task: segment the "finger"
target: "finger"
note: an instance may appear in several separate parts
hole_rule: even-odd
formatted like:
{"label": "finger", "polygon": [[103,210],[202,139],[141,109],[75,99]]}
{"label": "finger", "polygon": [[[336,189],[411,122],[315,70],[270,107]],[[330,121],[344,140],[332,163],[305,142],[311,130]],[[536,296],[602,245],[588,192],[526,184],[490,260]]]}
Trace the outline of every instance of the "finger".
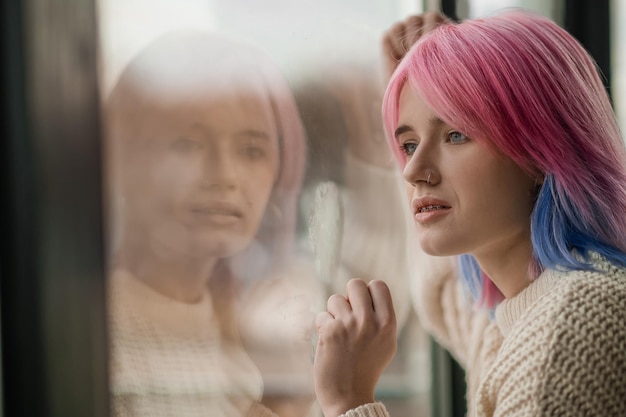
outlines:
{"label": "finger", "polygon": [[388,81],[395,70],[401,59],[401,57],[398,57],[398,52],[394,50],[391,38],[386,35],[383,39],[382,50],[383,56],[387,58],[384,59],[385,77],[385,81]]}
{"label": "finger", "polygon": [[404,22],[398,22],[392,26],[388,33],[386,37],[388,41],[391,52],[390,56],[394,59],[399,60],[403,57],[406,50],[403,44],[403,39],[405,35],[405,26]]}
{"label": "finger", "polygon": [[422,14],[422,15],[424,19],[424,24],[428,24],[436,21],[441,22],[448,18],[443,14],[438,11],[431,10]]}
{"label": "finger", "polygon": [[424,32],[424,19],[422,15],[414,15],[406,19],[405,24],[406,25],[403,48],[405,49],[405,54],[419,38],[421,38]]}
{"label": "finger", "polygon": [[327,304],[327,308],[328,312],[333,318],[337,318],[345,316],[350,314],[352,310],[346,298],[338,294],[334,294],[329,297]]}
{"label": "finger", "polygon": [[371,316],[374,311],[372,300],[367,284],[362,279],[353,279],[348,282],[346,289],[346,295],[348,302],[349,302],[353,312],[357,313],[358,316],[363,317]]}
{"label": "finger", "polygon": [[393,42],[393,41],[389,35],[385,35],[383,38],[382,43],[382,47],[383,55],[397,61],[396,53],[394,49]]}
{"label": "finger", "polygon": [[320,333],[323,328],[330,322],[334,319],[332,315],[325,311],[324,311],[317,313],[317,314],[315,318],[315,326],[318,333]]}
{"label": "finger", "polygon": [[374,280],[367,285],[371,296],[373,308],[378,318],[384,323],[395,324],[395,312],[393,306],[393,302],[389,288],[385,282],[380,280]]}
{"label": "finger", "polygon": [[424,13],[423,18],[423,26],[424,34],[431,31],[442,24],[451,22],[451,20],[446,16],[440,13],[435,11]]}

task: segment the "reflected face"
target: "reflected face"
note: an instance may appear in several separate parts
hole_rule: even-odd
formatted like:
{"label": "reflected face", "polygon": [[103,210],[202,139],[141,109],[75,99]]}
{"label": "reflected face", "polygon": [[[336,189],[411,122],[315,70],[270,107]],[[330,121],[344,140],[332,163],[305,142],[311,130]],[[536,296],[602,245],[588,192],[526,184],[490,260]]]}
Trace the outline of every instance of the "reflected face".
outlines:
{"label": "reflected face", "polygon": [[240,251],[249,244],[257,232],[279,171],[279,148],[278,133],[269,102],[248,94],[240,93],[202,101],[179,101],[154,108],[146,109],[146,116],[134,130],[142,137],[126,139],[137,142],[136,146],[128,146],[126,190],[127,208],[129,212],[128,231],[147,234],[150,241],[157,249],[192,256],[226,257]]}
{"label": "reflected face", "polygon": [[414,93],[409,87],[404,87],[400,99],[399,123],[396,132],[396,140],[406,156],[406,163],[403,174],[407,182],[407,191],[421,246],[425,252],[434,255],[454,255],[468,253],[478,257],[521,244],[528,245],[530,241],[530,215],[534,204],[533,191],[536,181],[523,171],[510,159],[497,155],[480,142],[467,137],[442,121],[419,95]]}

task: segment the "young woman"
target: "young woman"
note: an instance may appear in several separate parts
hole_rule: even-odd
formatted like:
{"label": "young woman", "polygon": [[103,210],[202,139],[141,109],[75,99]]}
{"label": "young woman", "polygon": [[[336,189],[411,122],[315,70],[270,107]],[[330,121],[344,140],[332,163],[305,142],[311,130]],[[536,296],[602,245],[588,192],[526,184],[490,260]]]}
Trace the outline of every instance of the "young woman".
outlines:
{"label": "young woman", "polygon": [[297,264],[294,245],[296,204],[305,165],[305,136],[295,103],[283,78],[264,56],[244,45],[209,33],[182,31],[163,36],[142,50],[127,66],[106,103],[108,172],[110,181],[111,212],[110,315],[112,415],[120,416],[271,416],[305,416],[313,403],[309,340],[318,290],[312,270]]}
{"label": "young woman", "polygon": [[[409,209],[419,249],[414,265],[419,311],[423,323],[459,360],[467,370],[469,416],[554,416],[621,415],[626,406],[626,150],[608,98],[593,61],[579,43],[549,19],[527,12],[515,10],[482,19],[470,20],[457,24],[429,15],[407,21],[403,28],[416,27],[417,36],[396,28],[390,34],[404,38],[388,40],[389,52],[408,39],[421,37],[399,64],[388,85],[382,109],[389,143],[406,180]],[[367,283],[355,279],[347,284],[346,295],[333,295],[328,301],[328,310],[317,315],[318,340],[315,362],[316,396],[326,416],[388,416],[384,405],[374,402],[374,386],[395,351],[395,319],[388,288],[381,280]],[[441,23],[425,36],[425,22]],[[468,301],[467,293],[472,294],[480,309]]]}

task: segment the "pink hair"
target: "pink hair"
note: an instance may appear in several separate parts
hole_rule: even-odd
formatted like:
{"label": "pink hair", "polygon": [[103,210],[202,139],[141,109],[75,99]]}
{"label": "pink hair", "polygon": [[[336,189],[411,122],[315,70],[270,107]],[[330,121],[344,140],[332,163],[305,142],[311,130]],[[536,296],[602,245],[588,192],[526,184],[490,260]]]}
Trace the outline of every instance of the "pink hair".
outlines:
{"label": "pink hair", "polygon": [[[509,158],[532,175],[544,175],[554,180],[553,197],[560,207],[572,208],[583,234],[613,246],[622,252],[626,250],[626,155],[622,138],[609,100],[593,60],[580,44],[563,29],[545,17],[520,10],[511,10],[492,17],[442,25],[423,37],[408,53],[395,72],[388,86],[383,103],[383,114],[388,141],[397,160],[403,166],[405,157],[396,144],[393,133],[398,121],[399,95],[406,84],[422,97],[443,120],[473,139],[482,141],[495,151]],[[490,280],[483,288],[483,299],[493,297]],[[544,265],[537,261],[531,268],[536,275]]]}

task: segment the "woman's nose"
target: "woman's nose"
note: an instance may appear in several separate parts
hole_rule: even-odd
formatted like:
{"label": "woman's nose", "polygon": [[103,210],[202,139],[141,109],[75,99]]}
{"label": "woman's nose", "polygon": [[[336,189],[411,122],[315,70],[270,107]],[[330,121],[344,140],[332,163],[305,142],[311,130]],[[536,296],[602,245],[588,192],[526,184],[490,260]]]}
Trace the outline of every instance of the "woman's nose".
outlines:
{"label": "woman's nose", "polygon": [[214,149],[209,149],[202,161],[202,183],[204,187],[213,188],[234,188],[237,181],[237,174],[235,164],[234,162],[227,152]]}
{"label": "woman's nose", "polygon": [[440,180],[439,179],[438,170],[435,169],[433,155],[430,155],[428,150],[424,148],[419,149],[408,159],[403,171],[403,178],[409,183],[413,185],[423,182],[429,185],[433,185]]}

